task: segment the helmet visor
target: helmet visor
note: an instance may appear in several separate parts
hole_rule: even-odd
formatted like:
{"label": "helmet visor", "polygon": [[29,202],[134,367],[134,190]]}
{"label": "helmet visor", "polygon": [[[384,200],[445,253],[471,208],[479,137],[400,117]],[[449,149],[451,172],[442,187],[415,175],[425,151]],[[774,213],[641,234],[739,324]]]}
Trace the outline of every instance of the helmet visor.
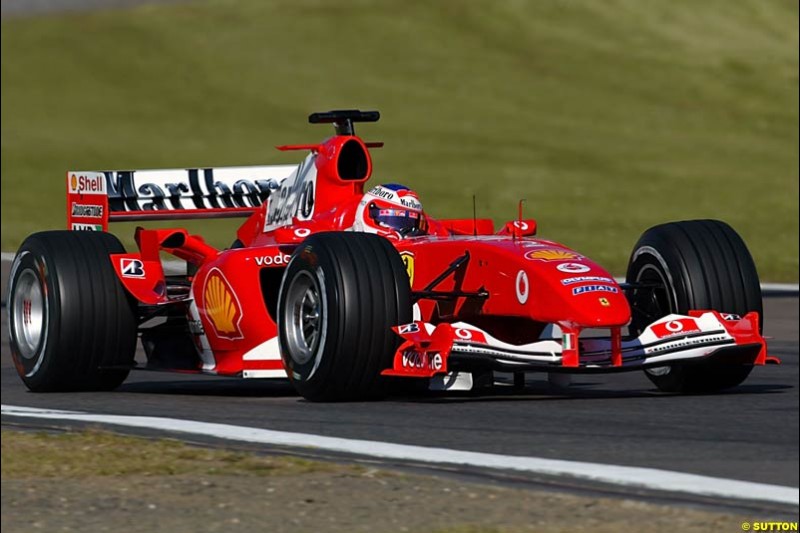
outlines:
{"label": "helmet visor", "polygon": [[412,210],[380,207],[373,203],[369,207],[369,215],[375,223],[381,226],[390,228],[398,232],[402,235],[411,235],[420,233],[423,223],[423,218],[421,213]]}

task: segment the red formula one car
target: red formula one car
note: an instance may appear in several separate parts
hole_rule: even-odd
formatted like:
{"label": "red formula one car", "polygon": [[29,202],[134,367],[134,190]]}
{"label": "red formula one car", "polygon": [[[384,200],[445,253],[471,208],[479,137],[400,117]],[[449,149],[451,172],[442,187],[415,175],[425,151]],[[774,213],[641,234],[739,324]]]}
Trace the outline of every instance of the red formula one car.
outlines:
{"label": "red formula one car", "polygon": [[[114,389],[134,370],[137,341],[141,339],[149,369],[255,378],[289,378],[300,395],[315,401],[378,397],[393,383],[421,383],[438,390],[468,389],[494,371],[509,372],[521,380],[526,372],[561,374],[643,370],[659,389],[670,392],[709,392],[739,385],[755,366],[770,362],[761,333],[762,302],[759,281],[752,258],[741,238],[724,222],[705,220],[670,223],[647,229],[633,249],[625,283],[620,284],[592,260],[556,242],[536,238],[536,221],[519,217],[496,230],[491,219],[437,220],[426,214],[416,193],[399,184],[386,184],[363,190],[373,170],[369,149],[383,144],[364,141],[354,134],[354,122],[379,120],[378,112],[336,111],[311,114],[310,123],[334,123],[337,134],[318,144],[278,147],[310,152],[299,165],[140,171],[67,172],[67,231],[38,232],[25,240],[15,257],[10,276],[9,321],[12,356],[22,381],[33,391]],[[221,251],[183,229],[136,229],[137,252],[127,252],[107,228],[114,221],[226,217],[247,216],[230,248]],[[167,276],[160,257],[164,251],[186,262],[186,273]]]}

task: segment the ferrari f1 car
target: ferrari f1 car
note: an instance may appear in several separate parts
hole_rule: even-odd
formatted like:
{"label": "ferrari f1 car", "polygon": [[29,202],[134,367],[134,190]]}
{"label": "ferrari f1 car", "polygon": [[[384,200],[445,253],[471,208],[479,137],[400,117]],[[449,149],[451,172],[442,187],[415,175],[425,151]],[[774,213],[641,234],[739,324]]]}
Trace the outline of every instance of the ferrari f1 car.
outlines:
{"label": "ferrari f1 car", "polygon": [[[634,247],[623,284],[596,263],[564,245],[536,237],[537,221],[520,216],[495,230],[492,219],[434,219],[424,211],[416,193],[394,183],[364,190],[373,168],[369,150],[383,145],[356,137],[353,123],[378,120],[379,113],[350,110],[311,114],[310,123],[333,123],[337,133],[321,143],[278,147],[309,152],[299,165],[135,171],[66,172],[68,230],[34,233],[23,242],[10,269],[9,314],[11,352],[18,374],[31,391],[116,389],[134,368],[255,378],[287,378],[306,399],[324,401],[380,397],[396,383],[421,384],[438,390],[467,389],[491,372],[507,372],[523,380],[525,373],[572,374],[643,370],[659,390],[670,392],[711,392],[740,385],[754,367],[771,361],[762,334],[762,300],[756,267],[741,237],[726,223],[710,220],[672,222],[647,229]],[[235,217],[246,217],[229,249],[218,249],[184,229],[136,229],[137,252],[128,252],[108,230],[110,221]],[[181,275],[165,274],[161,253],[170,254],[187,265]],[[136,362],[137,342],[141,344],[147,361]]]}

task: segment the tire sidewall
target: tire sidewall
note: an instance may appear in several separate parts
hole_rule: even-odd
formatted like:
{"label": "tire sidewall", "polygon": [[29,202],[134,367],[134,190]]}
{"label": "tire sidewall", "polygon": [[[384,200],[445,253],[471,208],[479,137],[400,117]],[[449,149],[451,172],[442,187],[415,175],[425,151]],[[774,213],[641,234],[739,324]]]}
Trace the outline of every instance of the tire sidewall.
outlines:
{"label": "tire sidewall", "polygon": [[[51,374],[51,367],[59,364],[54,354],[57,348],[57,337],[61,322],[59,282],[47,253],[32,242],[26,240],[21,247],[15,259],[10,273],[9,298],[9,337],[13,362],[20,376],[29,388],[36,389],[45,384],[43,376]],[[27,270],[33,271],[42,287],[45,305],[44,316],[44,329],[38,349],[33,357],[27,358],[20,353],[16,344],[14,308],[17,286],[20,276]]]}
{"label": "tire sidewall", "polygon": [[[310,401],[347,401],[377,398],[386,395],[388,380],[380,373],[390,366],[401,340],[390,328],[411,320],[411,292],[406,271],[397,250],[385,238],[365,233],[321,232],[308,237],[294,252],[281,280],[276,317],[278,324],[279,346],[284,367],[297,392]],[[306,285],[308,280],[298,280],[302,276],[309,276],[319,289],[321,317],[317,325],[324,333],[324,342],[319,340],[312,355],[307,350],[309,339],[301,329],[310,315],[307,308],[297,315],[299,305],[305,305],[305,292],[310,286],[292,286],[297,280]]]}
{"label": "tire sidewall", "polygon": [[[762,314],[761,301],[757,273],[746,245],[730,226],[718,221],[703,220],[670,223],[648,229],[638,241],[630,258],[626,281],[633,284],[642,280],[645,271],[656,271],[666,289],[666,296],[659,300],[659,310],[663,316],[674,313],[685,315],[691,310],[714,309],[721,312],[733,312],[743,316],[752,309]],[[714,392],[741,384],[753,366],[728,364],[715,361],[690,361],[645,369],[645,374],[662,392],[703,393]],[[635,317],[631,323],[631,332],[637,335],[649,324],[639,323]],[[728,259],[727,268],[719,268],[723,257]],[[632,289],[631,295],[635,298],[637,289]],[[722,303],[725,296],[729,297],[726,304]],[[729,295],[737,295],[732,301]]]}
{"label": "tire sidewall", "polygon": [[[626,277],[628,283],[639,283],[645,271],[650,271],[656,274],[663,282],[666,288],[668,309],[664,310],[665,314],[676,313],[679,308],[679,302],[686,299],[682,295],[683,284],[677,284],[669,263],[669,256],[665,256],[656,247],[646,244],[637,246],[631,258]],[[634,330],[638,335],[648,324],[631,323]],[[638,289],[631,289],[632,293]]]}
{"label": "tire sidewall", "polygon": [[[337,301],[335,282],[324,274],[331,271],[331,262],[322,249],[305,244],[297,250],[291,259],[282,279],[278,303],[278,320],[280,353],[288,376],[295,386],[302,388],[324,382],[330,370],[335,348],[338,343],[336,338],[337,314],[331,304]],[[320,298],[321,338],[311,358],[306,363],[300,363],[291,357],[285,342],[286,330],[289,321],[286,296],[287,290],[298,277],[303,274],[309,275],[317,286]]]}
{"label": "tire sidewall", "polygon": [[[656,271],[665,285],[669,309],[662,310],[664,315],[676,313],[685,313],[688,306],[685,283],[680,273],[675,271],[676,265],[675,260],[669,252],[670,248],[664,243],[659,242],[654,239],[644,239],[638,243],[632,255],[626,278],[628,282],[638,282],[646,270]],[[645,374],[662,389],[675,389],[679,387],[684,370],[682,365],[666,365],[644,369]],[[648,324],[632,324],[635,332],[639,335]]]}
{"label": "tire sidewall", "polygon": [[[136,302],[125,289],[118,277],[109,258],[111,254],[124,253],[124,248],[117,238],[107,233],[56,230],[34,233],[24,241],[15,258],[9,278],[9,342],[16,370],[27,387],[35,392],[112,390],[123,382],[134,363],[138,324]],[[26,271],[32,271],[43,292],[46,331],[43,325],[40,343],[30,358],[23,357],[24,345],[19,345],[15,333],[15,305],[21,305],[20,280]]]}

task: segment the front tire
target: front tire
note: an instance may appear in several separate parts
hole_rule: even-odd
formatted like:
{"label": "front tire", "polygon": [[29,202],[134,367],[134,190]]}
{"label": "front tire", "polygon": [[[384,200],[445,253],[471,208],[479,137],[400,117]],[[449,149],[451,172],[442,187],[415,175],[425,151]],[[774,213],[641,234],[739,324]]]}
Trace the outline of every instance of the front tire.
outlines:
{"label": "front tire", "polygon": [[399,254],[387,240],[374,234],[331,232],[312,235],[297,248],[285,271],[278,301],[278,324],[280,348],[287,374],[299,394],[310,401],[335,401],[373,398],[386,394],[387,380],[380,375],[381,371],[390,367],[400,339],[390,328],[413,320],[409,280]]}
{"label": "front tire", "polygon": [[136,305],[126,292],[114,271],[109,255],[126,252],[118,239],[111,234],[95,232],[49,231],[32,234],[22,244],[11,267],[9,291],[9,322],[11,354],[18,373],[29,390],[37,392],[111,390],[123,383],[133,363],[137,337]]}
{"label": "front tire", "polygon": [[[759,312],[760,328],[763,321],[762,299],[759,279],[754,262],[743,240],[730,226],[723,222],[714,220],[697,220],[667,223],[650,228],[639,239],[630,258],[626,279],[627,283],[658,285],[656,289],[630,289],[627,294],[632,310],[631,331],[637,335],[650,323],[670,313],[687,314],[689,310],[713,310],[741,315],[754,311]],[[676,364],[644,370],[647,376],[661,391],[677,393],[709,393],[737,386],[745,380],[752,370],[752,365],[708,361],[694,364]]]}

